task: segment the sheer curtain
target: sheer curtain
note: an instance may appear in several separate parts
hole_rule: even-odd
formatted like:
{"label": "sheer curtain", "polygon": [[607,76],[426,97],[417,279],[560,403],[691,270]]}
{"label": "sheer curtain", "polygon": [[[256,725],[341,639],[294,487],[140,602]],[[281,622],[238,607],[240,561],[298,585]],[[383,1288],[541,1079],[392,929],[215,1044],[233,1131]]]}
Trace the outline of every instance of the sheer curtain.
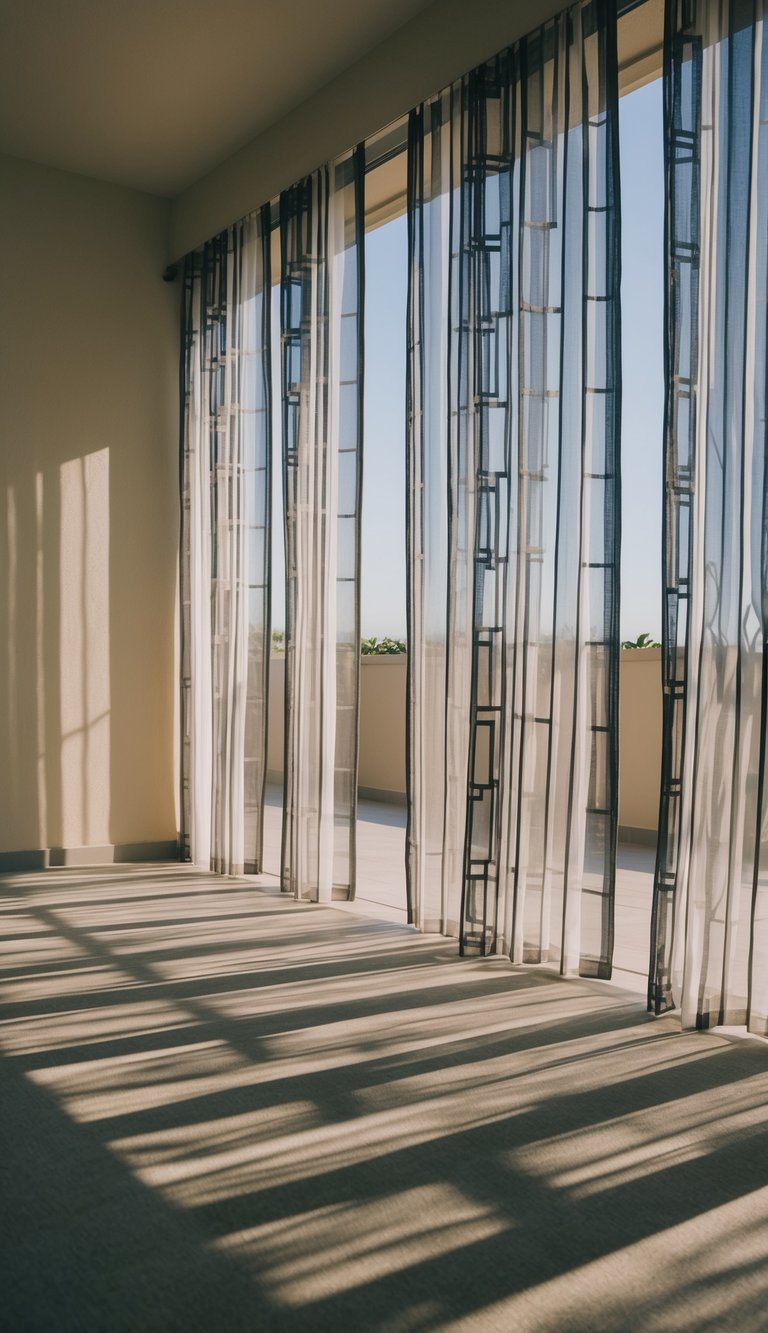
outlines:
{"label": "sheer curtain", "polygon": [[362,452],[364,217],[364,150],[360,147],[286,190],[280,199],[283,458],[286,533],[285,744],[282,880],[284,890],[302,898],[323,901],[354,897],[360,658],[360,532]]}
{"label": "sheer curtain", "polygon": [[667,211],[666,605],[664,631],[664,734],[661,813],[652,934],[649,1006],[661,1010],[680,1006],[683,1025],[744,1024],[764,1035],[768,1029],[768,823],[765,789],[768,548],[766,518],[766,317],[768,290],[768,34],[764,2],[727,4],[715,0],[668,3],[665,60]]}
{"label": "sheer curtain", "polygon": [[235,874],[261,870],[264,784],[266,771],[266,712],[270,635],[269,582],[270,544],[270,254],[269,215],[267,209],[235,224],[185,260],[183,306],[183,397],[181,579],[182,629],[182,854],[220,873]]}
{"label": "sheer curtain", "polygon": [[611,975],[617,805],[617,761],[620,355],[616,32],[613,4],[586,0],[547,24],[411,113],[409,152],[408,555],[409,559],[408,822],[407,851],[410,918],[421,926],[460,935],[463,950],[509,952],[515,962],[551,960],[589,976]]}

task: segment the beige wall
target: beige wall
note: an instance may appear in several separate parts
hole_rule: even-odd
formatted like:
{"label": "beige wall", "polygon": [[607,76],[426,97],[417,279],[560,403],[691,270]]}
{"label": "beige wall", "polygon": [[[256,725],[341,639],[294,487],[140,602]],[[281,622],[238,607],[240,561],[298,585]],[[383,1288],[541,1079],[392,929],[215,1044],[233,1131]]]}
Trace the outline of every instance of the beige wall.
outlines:
{"label": "beige wall", "polygon": [[0,252],[4,258],[0,308],[0,852],[53,847],[83,847],[175,838],[174,646],[176,616],[178,287],[162,283],[169,206],[156,198],[7,158],[0,158]]}
{"label": "beige wall", "polygon": [[[624,650],[621,655],[620,701],[620,825],[634,829],[654,830],[657,826],[661,748],[660,650]],[[405,788],[405,714],[406,656],[364,657],[361,662],[360,753],[360,786],[401,797]],[[273,657],[271,667],[268,766],[274,775],[283,771],[283,658]]]}
{"label": "beige wall", "polygon": [[405,743],[406,715],[406,655],[362,657],[361,662],[360,738],[360,761],[359,784],[363,787],[389,793],[404,794],[406,777]]}
{"label": "beige wall", "polygon": [[662,725],[661,655],[659,649],[623,650],[621,654],[620,695],[620,825],[654,831],[658,825]]}
{"label": "beige wall", "polygon": [[[373,789],[385,798],[389,795],[402,800],[405,788],[405,735],[406,657],[402,656],[368,656],[361,659],[360,736],[359,785],[364,788]],[[283,762],[284,657],[273,655],[270,665],[270,696],[268,722],[268,770],[273,777],[282,774]]]}
{"label": "beige wall", "polygon": [[268,721],[268,743],[267,768],[271,777],[282,776],[284,760],[284,685],[285,677],[283,657],[273,654],[270,661]]}

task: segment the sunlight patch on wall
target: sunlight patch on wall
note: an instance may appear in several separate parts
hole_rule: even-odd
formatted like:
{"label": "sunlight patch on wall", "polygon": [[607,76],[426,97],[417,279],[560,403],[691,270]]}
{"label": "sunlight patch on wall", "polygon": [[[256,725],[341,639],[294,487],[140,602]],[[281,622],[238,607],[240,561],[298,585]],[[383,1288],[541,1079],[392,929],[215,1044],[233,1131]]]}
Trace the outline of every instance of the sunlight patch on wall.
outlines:
{"label": "sunlight patch on wall", "polygon": [[61,538],[60,547],[61,659],[60,692],[62,740],[61,749],[63,846],[76,846],[109,841],[110,787],[109,505],[109,449],[105,449],[65,462],[60,469],[61,501]]}

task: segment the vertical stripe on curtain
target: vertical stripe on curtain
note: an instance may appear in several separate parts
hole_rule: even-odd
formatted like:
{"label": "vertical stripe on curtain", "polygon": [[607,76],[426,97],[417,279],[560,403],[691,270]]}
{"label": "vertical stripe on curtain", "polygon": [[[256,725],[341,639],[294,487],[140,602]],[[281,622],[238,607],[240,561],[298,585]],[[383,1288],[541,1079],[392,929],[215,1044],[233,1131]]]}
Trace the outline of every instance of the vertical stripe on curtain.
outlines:
{"label": "vertical stripe on curtain", "polygon": [[364,219],[364,151],[362,146],[283,192],[280,202],[283,413],[283,464],[286,532],[285,739],[282,888],[300,898],[324,901],[354,897],[360,661],[360,533],[362,462]]}
{"label": "vertical stripe on curtain", "polygon": [[620,359],[616,8],[607,0],[584,0],[411,113],[409,148],[408,593],[408,873],[410,918],[422,927],[460,935],[463,950],[509,952],[515,962],[558,961],[562,970],[607,978],[611,969],[617,813],[617,768]]}
{"label": "vertical stripe on curtain", "polygon": [[756,1033],[768,1032],[768,817],[765,788],[768,547],[766,520],[766,316],[768,293],[768,33],[765,1],[675,0],[667,5],[664,77],[667,201],[665,612],[663,666],[664,716],[661,813],[652,927],[649,1006],[659,1012],[679,1005],[684,1026],[746,1023]]}
{"label": "vertical stripe on curtain", "polygon": [[182,513],[181,554],[182,784],[182,854],[220,873],[234,874],[261,870],[267,726],[267,700],[270,633],[270,240],[268,208],[234,225],[186,258],[184,272],[182,350],[183,405],[181,471]]}
{"label": "vertical stripe on curtain", "polygon": [[408,323],[406,488],[407,492],[407,778],[408,798],[406,852],[409,920],[423,930],[458,936],[465,818],[472,632],[471,611],[473,479],[466,400],[459,406],[461,391],[457,379],[462,313],[467,300],[459,301],[460,283],[466,283],[466,264],[459,265],[466,198],[458,193],[463,153],[462,114],[465,91],[463,80],[410,114],[408,153]]}

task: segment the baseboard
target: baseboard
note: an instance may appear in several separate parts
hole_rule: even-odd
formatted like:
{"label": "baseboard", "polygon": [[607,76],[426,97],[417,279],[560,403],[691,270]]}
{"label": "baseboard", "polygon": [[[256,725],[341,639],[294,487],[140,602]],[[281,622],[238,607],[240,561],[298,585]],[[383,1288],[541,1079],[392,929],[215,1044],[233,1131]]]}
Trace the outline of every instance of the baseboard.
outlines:
{"label": "baseboard", "polygon": [[179,846],[177,840],[69,848],[58,847],[5,852],[0,852],[0,874],[44,870],[52,868],[81,867],[163,861],[175,861],[179,859]]}
{"label": "baseboard", "polygon": [[[363,800],[370,800],[393,805],[406,806],[406,793],[400,791],[360,785],[358,789],[358,797]],[[283,773],[275,770],[267,770],[266,783],[282,788],[283,782]]]}
{"label": "baseboard", "polygon": [[631,843],[644,846],[655,847],[657,842],[657,830],[631,826],[626,826],[620,825],[618,828],[618,841]]}
{"label": "baseboard", "polygon": [[358,795],[360,799],[402,806],[406,806],[406,794],[392,789],[381,789],[374,787],[358,786]]}

